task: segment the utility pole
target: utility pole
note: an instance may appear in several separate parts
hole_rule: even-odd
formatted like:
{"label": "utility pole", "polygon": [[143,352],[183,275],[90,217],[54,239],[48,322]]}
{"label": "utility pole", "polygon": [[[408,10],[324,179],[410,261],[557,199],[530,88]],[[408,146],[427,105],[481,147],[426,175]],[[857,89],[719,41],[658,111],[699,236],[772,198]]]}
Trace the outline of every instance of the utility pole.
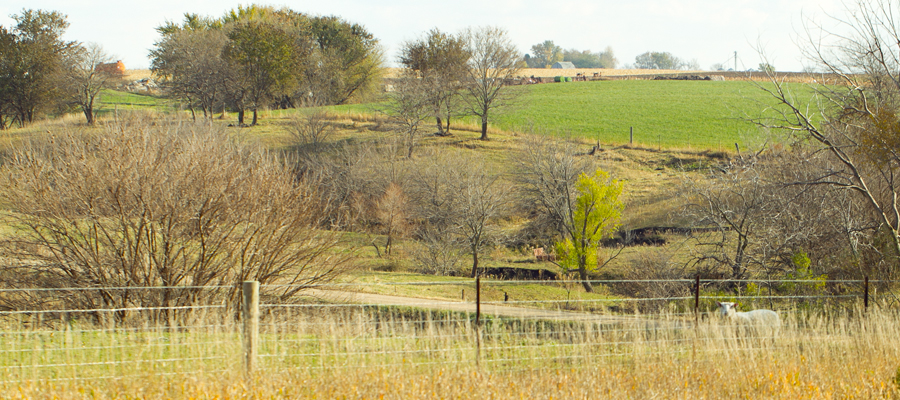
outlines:
{"label": "utility pole", "polygon": [[734,71],[738,71],[737,64],[737,51],[734,51]]}

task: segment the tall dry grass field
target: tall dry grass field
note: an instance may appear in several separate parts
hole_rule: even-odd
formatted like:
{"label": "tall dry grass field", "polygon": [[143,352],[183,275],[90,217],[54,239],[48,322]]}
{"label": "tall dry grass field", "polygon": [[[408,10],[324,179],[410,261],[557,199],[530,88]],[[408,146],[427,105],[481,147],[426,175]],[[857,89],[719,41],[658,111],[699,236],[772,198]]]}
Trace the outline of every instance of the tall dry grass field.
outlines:
{"label": "tall dry grass field", "polygon": [[897,398],[900,360],[900,314],[894,310],[871,310],[865,315],[859,308],[821,314],[783,314],[784,326],[779,330],[746,330],[715,318],[704,318],[694,327],[692,317],[681,315],[632,316],[583,322],[488,318],[477,336],[470,315],[448,312],[427,312],[411,308],[305,305],[263,307],[258,370],[244,375],[238,325],[232,316],[196,313],[190,318],[179,317],[175,330],[171,322],[156,324],[93,325],[29,319],[5,320],[0,348],[0,398],[352,398],[375,399],[443,398],[477,399],[496,398],[562,399],[613,398]]}

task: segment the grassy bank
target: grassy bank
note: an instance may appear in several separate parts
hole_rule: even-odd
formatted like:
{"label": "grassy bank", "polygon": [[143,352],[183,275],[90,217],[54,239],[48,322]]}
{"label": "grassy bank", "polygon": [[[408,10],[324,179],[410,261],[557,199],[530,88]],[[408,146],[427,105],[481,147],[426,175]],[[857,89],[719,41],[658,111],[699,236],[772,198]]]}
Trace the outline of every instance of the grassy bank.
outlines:
{"label": "grassy bank", "polygon": [[7,398],[262,398],[349,398],[372,399],[429,398],[768,398],[772,399],[887,398],[898,396],[898,315],[892,311],[871,311],[863,317],[855,310],[818,315],[782,313],[785,323],[779,332],[747,332],[716,318],[702,319],[698,327],[676,314],[633,323],[608,324],[489,319],[479,346],[468,316],[452,313],[423,313],[400,309],[368,308],[366,312],[281,312],[263,322],[259,370],[244,377],[239,335],[233,334],[236,324],[201,319],[174,334],[165,327],[134,332],[122,328],[102,331],[76,329],[4,330],[5,339],[0,350],[0,396]]}

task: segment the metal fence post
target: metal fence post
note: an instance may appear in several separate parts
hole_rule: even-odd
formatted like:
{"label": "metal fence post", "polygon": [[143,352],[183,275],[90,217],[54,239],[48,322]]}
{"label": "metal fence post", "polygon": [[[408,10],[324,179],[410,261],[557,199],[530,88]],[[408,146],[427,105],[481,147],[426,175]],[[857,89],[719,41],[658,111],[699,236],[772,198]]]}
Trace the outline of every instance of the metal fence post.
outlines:
{"label": "metal fence post", "polygon": [[249,373],[255,370],[258,353],[259,327],[259,281],[244,281],[242,284],[242,310],[243,332],[243,341],[244,361],[245,371]]}

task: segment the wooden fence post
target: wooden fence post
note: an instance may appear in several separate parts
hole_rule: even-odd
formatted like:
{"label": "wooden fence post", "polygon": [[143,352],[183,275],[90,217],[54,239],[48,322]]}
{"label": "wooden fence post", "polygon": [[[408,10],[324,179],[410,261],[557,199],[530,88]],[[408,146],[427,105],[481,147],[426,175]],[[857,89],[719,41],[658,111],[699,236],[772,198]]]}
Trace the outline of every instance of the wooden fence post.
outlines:
{"label": "wooden fence post", "polygon": [[695,302],[694,306],[695,322],[695,326],[699,325],[699,304],[700,282],[700,278],[699,273],[695,279],[694,294],[694,298]]}
{"label": "wooden fence post", "polygon": [[245,372],[250,373],[256,369],[256,365],[258,353],[259,327],[259,281],[244,281],[242,284],[242,295],[243,347]]}
{"label": "wooden fence post", "polygon": [[480,303],[481,291],[480,276],[476,276],[476,316],[475,320],[476,348],[476,367],[480,367],[481,349],[481,336],[482,332],[481,327],[481,301]]}
{"label": "wooden fence post", "polygon": [[869,277],[865,275],[864,282],[864,311],[867,312],[869,307]]}

